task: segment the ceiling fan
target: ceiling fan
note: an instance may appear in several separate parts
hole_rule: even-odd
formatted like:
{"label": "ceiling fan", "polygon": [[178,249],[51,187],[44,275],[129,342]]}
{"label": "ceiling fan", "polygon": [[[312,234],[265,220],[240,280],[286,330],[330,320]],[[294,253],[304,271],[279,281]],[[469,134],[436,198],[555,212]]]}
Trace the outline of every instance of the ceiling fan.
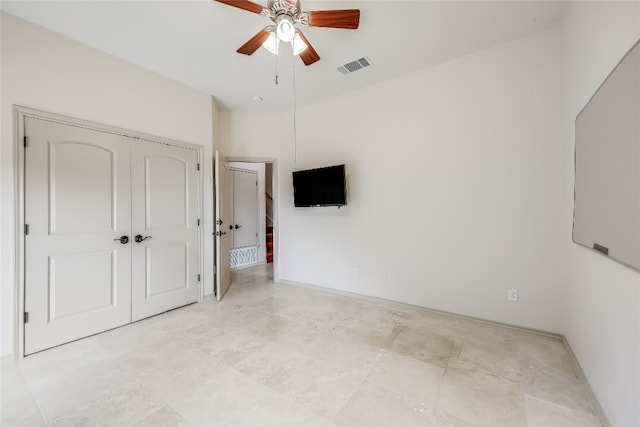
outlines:
{"label": "ceiling fan", "polygon": [[304,35],[296,26],[296,24],[313,27],[324,27],[346,29],[357,29],[359,25],[360,9],[312,11],[302,12],[299,0],[269,0],[266,7],[248,0],[214,0],[219,2],[270,18],[274,24],[266,27],[255,35],[236,51],[241,54],[252,55],[260,46],[264,46],[267,50],[277,55],[280,42],[291,42],[294,55],[299,55],[306,66],[310,65],[318,61],[320,57]]}

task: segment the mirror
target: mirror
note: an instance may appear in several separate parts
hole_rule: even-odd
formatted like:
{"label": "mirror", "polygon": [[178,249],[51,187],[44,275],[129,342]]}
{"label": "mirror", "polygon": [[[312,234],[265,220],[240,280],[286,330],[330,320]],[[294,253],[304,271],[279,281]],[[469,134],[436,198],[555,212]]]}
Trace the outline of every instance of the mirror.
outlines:
{"label": "mirror", "polygon": [[640,270],[640,40],[629,51],[610,74],[576,118],[575,147],[575,192],[573,238],[574,242],[599,252],[630,267]]}

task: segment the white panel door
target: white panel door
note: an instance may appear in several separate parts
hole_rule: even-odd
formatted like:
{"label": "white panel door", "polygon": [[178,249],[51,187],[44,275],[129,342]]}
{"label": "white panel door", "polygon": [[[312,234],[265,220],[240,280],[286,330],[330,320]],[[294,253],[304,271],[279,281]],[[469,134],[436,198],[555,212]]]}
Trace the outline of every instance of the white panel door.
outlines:
{"label": "white panel door", "polygon": [[132,297],[132,317],[134,321],[178,307],[198,301],[200,297],[198,258],[198,154],[195,150],[136,140],[132,145],[131,153],[132,175],[132,278],[133,282]]}
{"label": "white panel door", "polygon": [[258,175],[256,171],[249,171],[237,169],[233,169],[233,181],[232,226],[233,248],[239,248],[253,246],[257,246],[258,234]]}
{"label": "white panel door", "polygon": [[230,172],[228,163],[224,157],[216,149],[214,163],[215,185],[215,209],[216,225],[215,229],[216,239],[216,296],[218,301],[221,300],[231,284],[230,259],[230,249],[231,241],[228,231],[231,224],[231,214],[230,210],[231,203]]}
{"label": "white panel door", "polygon": [[28,320],[25,324],[25,354],[29,354],[131,322],[131,242],[122,243],[118,240],[122,235],[131,238],[130,169],[130,141],[123,137],[26,117],[24,130],[30,142],[25,149],[25,222],[28,226],[28,233],[25,237],[25,310],[28,314]]}

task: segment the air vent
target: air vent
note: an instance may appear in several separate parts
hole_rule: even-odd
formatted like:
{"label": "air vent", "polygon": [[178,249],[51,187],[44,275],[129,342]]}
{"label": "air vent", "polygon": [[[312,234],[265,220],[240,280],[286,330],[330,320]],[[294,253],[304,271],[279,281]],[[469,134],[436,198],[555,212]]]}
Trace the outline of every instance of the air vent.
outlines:
{"label": "air vent", "polygon": [[351,61],[340,66],[337,69],[341,74],[346,75],[362,69],[370,66],[371,64],[367,57],[361,57],[361,58]]}

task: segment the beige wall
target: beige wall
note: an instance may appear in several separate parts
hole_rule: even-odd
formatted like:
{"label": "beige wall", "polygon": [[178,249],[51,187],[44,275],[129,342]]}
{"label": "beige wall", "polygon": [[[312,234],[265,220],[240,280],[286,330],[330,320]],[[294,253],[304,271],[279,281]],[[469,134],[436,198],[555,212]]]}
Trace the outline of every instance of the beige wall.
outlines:
{"label": "beige wall", "polygon": [[[640,33],[639,2],[575,2],[569,9],[566,25],[329,100],[297,109],[297,138],[294,142],[292,112],[281,115],[281,128],[272,127],[274,116],[226,112],[224,145],[231,154],[258,152],[279,158],[280,278],[361,293],[565,334],[577,356],[597,397],[614,425],[638,425],[640,393],[640,274],[572,243],[571,238],[573,199],[573,126],[576,115]],[[293,209],[290,171],[341,162],[348,164],[349,205],[343,208]],[[519,288],[521,300],[516,304],[506,302],[506,288]],[[359,267],[360,277],[352,277],[352,267]]]}
{"label": "beige wall", "polygon": [[212,213],[211,205],[212,103],[210,96],[93,49],[2,12],[1,31],[2,52],[1,77],[1,187],[0,239],[2,243],[0,259],[1,273],[2,346],[0,354],[4,355],[13,352],[14,309],[15,213],[15,138],[13,118],[13,105],[19,105],[183,141],[203,146],[205,153],[205,181],[204,185],[205,219],[205,289],[212,290],[212,250],[211,241]]}
{"label": "beige wall", "polygon": [[[211,200],[211,139],[230,157],[277,158],[279,252],[280,278],[350,291],[566,334],[595,392],[614,425],[640,425],[640,278],[638,273],[571,243],[573,164],[573,119],[608,73],[640,34],[639,2],[576,2],[569,8],[566,27],[539,33],[364,89],[297,109],[297,138],[293,137],[293,114],[238,113],[217,108],[211,97],[6,15],[2,14],[1,209],[2,354],[10,353],[13,314],[14,148],[11,105],[18,104],[190,142],[205,146],[205,205]],[[293,209],[290,171],[342,162],[347,164],[350,204],[343,208]],[[211,281],[210,242],[207,238],[205,252],[205,279]],[[506,289],[519,288],[520,302],[506,302]],[[210,236],[212,215],[205,215],[205,237]],[[359,267],[360,277],[352,277],[352,268]]]}
{"label": "beige wall", "polygon": [[[570,226],[571,210],[563,201],[571,197],[571,190],[557,183],[566,181],[563,121],[561,32],[555,29],[509,43],[297,110],[297,139],[293,138],[293,116],[290,111],[280,116],[225,112],[223,145],[228,155],[278,156],[279,262],[280,279],[339,289],[554,332],[561,331],[561,310],[566,260],[563,231]],[[345,162],[348,169],[349,205],[342,208],[293,208],[291,171]],[[507,302],[507,288],[519,288],[520,302]],[[351,275],[354,267],[359,268],[359,278]]]}
{"label": "beige wall", "polygon": [[[563,330],[579,361],[594,391],[613,425],[618,426],[635,426],[640,424],[640,273],[570,242],[570,228],[566,228],[564,237],[569,255],[569,273],[564,310],[565,318]],[[605,78],[640,36],[640,2],[631,2],[575,2],[569,7],[566,25],[566,92],[568,116],[565,121],[567,161],[565,167],[568,172],[566,187],[573,185],[573,159],[574,131],[573,121]]]}
{"label": "beige wall", "polygon": [[240,112],[220,109],[220,142],[219,146],[226,156],[237,158],[266,159],[278,157],[282,128],[283,114],[273,113],[262,113]]}

